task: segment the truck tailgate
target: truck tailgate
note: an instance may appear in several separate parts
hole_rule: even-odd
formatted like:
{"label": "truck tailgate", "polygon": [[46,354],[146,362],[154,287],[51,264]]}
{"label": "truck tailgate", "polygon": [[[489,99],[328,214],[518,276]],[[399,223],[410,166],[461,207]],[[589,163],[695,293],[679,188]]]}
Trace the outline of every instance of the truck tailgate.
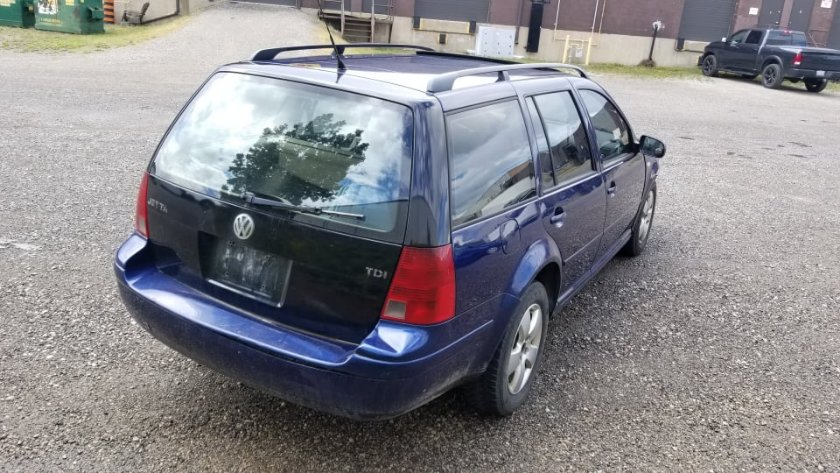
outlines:
{"label": "truck tailgate", "polygon": [[840,72],[840,51],[828,49],[822,49],[818,50],[813,50],[803,51],[802,56],[802,63],[800,68],[805,69]]}

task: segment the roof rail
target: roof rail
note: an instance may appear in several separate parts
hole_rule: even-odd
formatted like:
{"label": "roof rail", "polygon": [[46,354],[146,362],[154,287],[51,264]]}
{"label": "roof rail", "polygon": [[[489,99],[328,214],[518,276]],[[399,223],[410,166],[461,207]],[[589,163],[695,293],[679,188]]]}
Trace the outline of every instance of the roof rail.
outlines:
{"label": "roof rail", "polygon": [[583,78],[588,78],[587,74],[582,68],[573,65],[556,63],[541,63],[527,64],[517,63],[504,65],[473,68],[456,71],[440,75],[430,80],[427,86],[428,93],[436,93],[452,90],[457,79],[464,77],[493,73],[498,73],[498,81],[509,81],[509,71],[534,69],[571,69],[575,71]]}
{"label": "roof rail", "polygon": [[[251,57],[250,61],[271,61],[279,54],[287,52],[324,49],[334,50],[333,45],[327,44],[325,45],[310,45],[294,46],[264,49],[256,51]],[[345,49],[350,48],[377,48],[400,49],[406,49],[433,52],[434,49],[422,46],[381,43],[354,43],[337,45],[335,47],[339,54],[343,56]]]}

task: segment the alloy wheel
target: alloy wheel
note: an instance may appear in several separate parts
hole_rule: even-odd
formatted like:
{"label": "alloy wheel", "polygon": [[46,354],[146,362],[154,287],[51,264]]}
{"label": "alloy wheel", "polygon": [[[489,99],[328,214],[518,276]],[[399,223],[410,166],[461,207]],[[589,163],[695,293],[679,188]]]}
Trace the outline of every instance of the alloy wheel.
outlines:
{"label": "alloy wheel", "polygon": [[508,389],[512,395],[516,395],[527,385],[537,361],[541,343],[543,327],[543,314],[540,305],[532,304],[525,312],[521,318],[507,363],[506,370]]}
{"label": "alloy wheel", "polygon": [[703,65],[703,69],[705,74],[710,76],[714,69],[713,64],[712,65],[713,59],[710,57],[708,57],[704,60]]}
{"label": "alloy wheel", "polygon": [[648,194],[648,195],[643,207],[638,235],[639,241],[643,243],[647,239],[651,226],[653,216],[655,200],[655,194],[652,189]]}
{"label": "alloy wheel", "polygon": [[764,74],[764,79],[765,85],[770,85],[775,83],[777,78],[777,74],[775,68],[769,67],[765,69]]}

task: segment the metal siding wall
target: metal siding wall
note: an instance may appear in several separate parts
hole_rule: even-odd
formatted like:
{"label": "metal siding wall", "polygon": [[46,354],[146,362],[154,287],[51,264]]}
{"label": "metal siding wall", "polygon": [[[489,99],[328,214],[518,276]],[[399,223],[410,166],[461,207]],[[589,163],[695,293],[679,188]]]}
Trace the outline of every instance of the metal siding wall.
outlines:
{"label": "metal siding wall", "polygon": [[[376,9],[375,14],[387,14],[389,13],[387,5],[387,0],[376,0]],[[371,2],[374,0],[363,0],[362,5],[362,11],[368,13],[371,11]]]}
{"label": "metal siding wall", "polygon": [[828,40],[828,48],[840,49],[840,5],[835,3],[835,13],[834,18]]}
{"label": "metal siding wall", "polygon": [[735,12],[736,0],[686,0],[681,21],[679,37],[695,41],[718,41],[723,37],[729,35],[731,26]]}
{"label": "metal siding wall", "polygon": [[415,7],[415,15],[424,18],[458,21],[468,21],[487,22],[489,14],[489,0],[416,0]]}
{"label": "metal siding wall", "polygon": [[765,0],[763,1],[758,20],[758,26],[763,27],[771,27],[780,25],[782,16],[784,10],[785,0]]}
{"label": "metal siding wall", "polygon": [[795,0],[793,6],[789,23],[789,28],[793,30],[808,32],[809,30],[811,19],[814,8],[814,0]]}
{"label": "metal siding wall", "polygon": [[[556,18],[557,28],[563,30],[589,32],[595,19],[595,32],[602,28],[601,33],[648,37],[652,35],[652,23],[657,20],[663,21],[666,27],[658,35],[665,38],[676,38],[684,0],[553,0],[545,6],[542,28],[553,29]],[[522,25],[529,25],[531,1],[525,0]],[[494,0],[494,3],[504,0]]]}
{"label": "metal siding wall", "polygon": [[249,3],[257,3],[277,5],[288,6],[297,6],[297,0],[245,0]]}
{"label": "metal siding wall", "polygon": [[242,0],[248,3],[255,3],[268,4],[286,6],[298,6],[297,3],[298,0]]}

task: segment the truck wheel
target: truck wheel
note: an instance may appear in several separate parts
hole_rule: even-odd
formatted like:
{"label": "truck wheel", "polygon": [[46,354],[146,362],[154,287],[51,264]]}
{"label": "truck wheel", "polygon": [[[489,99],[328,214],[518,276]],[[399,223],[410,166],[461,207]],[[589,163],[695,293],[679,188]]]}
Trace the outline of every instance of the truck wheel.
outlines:
{"label": "truck wheel", "polygon": [[819,93],[823,91],[827,86],[828,82],[824,79],[806,79],[805,82],[806,89],[810,92],[815,93]]}
{"label": "truck wheel", "polygon": [[548,297],[544,286],[538,282],[534,282],[527,288],[509,322],[506,332],[493,357],[485,373],[468,387],[473,406],[482,413],[498,416],[507,416],[523,405],[536,377],[546,343],[548,308]]}
{"label": "truck wheel", "polygon": [[784,78],[781,67],[780,65],[773,63],[765,66],[762,72],[762,81],[764,86],[768,88],[777,89],[782,85]]}
{"label": "truck wheel", "polygon": [[718,74],[718,66],[716,56],[712,55],[709,55],[704,58],[702,65],[702,70],[704,75],[708,77],[716,77]]}

